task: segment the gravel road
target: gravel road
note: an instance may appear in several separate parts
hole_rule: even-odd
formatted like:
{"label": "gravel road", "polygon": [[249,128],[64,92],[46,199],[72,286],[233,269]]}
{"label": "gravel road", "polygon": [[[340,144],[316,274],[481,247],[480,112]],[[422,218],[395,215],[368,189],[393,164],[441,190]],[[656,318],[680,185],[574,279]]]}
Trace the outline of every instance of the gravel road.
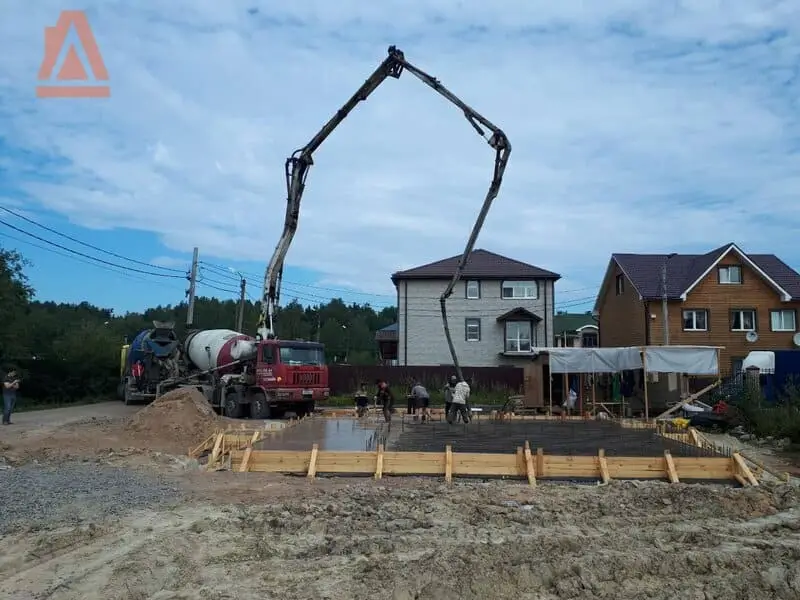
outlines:
{"label": "gravel road", "polygon": [[33,433],[43,429],[50,429],[77,423],[95,418],[124,418],[132,415],[142,408],[142,406],[127,406],[119,401],[73,406],[43,410],[30,411],[15,413],[12,417],[13,425],[4,428],[0,433],[2,437]]}
{"label": "gravel road", "polygon": [[2,512],[0,523],[0,536],[19,528],[44,529],[56,524],[63,526],[73,526],[107,517],[124,515],[132,509],[148,509],[161,508],[178,502],[182,495],[175,483],[157,475],[87,461],[83,462],[44,465],[31,464],[18,468],[0,469],[0,505]]}

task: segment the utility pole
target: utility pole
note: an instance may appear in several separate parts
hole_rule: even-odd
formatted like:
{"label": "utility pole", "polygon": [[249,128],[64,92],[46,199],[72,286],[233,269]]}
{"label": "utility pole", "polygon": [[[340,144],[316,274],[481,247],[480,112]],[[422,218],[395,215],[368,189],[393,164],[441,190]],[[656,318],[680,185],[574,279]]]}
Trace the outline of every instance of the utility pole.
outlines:
{"label": "utility pole", "polygon": [[243,323],[245,307],[246,293],[246,280],[242,277],[240,284],[240,297],[238,314],[237,321],[237,331],[241,333],[243,330]]}
{"label": "utility pole", "polygon": [[193,324],[195,299],[195,295],[198,267],[198,260],[199,252],[198,247],[194,247],[192,265],[190,273],[187,277],[189,281],[189,287],[186,293],[188,300],[187,317],[186,324],[187,328],[191,328]]}

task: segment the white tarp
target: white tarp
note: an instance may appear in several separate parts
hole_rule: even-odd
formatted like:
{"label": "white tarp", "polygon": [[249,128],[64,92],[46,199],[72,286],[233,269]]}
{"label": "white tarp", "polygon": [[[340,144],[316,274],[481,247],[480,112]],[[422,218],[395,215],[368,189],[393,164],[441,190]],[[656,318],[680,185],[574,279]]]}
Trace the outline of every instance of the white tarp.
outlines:
{"label": "white tarp", "polygon": [[682,373],[690,375],[719,375],[718,350],[712,347],[673,346],[675,347],[648,347],[644,350],[645,354],[646,372],[651,373]]}
{"label": "white tarp", "polygon": [[642,369],[643,365],[639,348],[635,347],[628,348],[556,348],[548,349],[550,373],[614,373],[626,370],[633,370]]}

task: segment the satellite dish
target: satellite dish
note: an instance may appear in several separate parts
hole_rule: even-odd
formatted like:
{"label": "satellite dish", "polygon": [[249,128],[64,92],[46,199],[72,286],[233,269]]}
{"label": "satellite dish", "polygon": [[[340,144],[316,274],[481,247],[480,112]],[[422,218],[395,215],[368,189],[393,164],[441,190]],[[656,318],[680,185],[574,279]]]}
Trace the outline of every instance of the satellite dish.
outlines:
{"label": "satellite dish", "polygon": [[756,331],[748,331],[745,337],[746,337],[747,342],[753,343],[757,341],[759,337]]}
{"label": "satellite dish", "polygon": [[793,337],[793,342],[795,346],[800,347],[800,333],[796,333]]}

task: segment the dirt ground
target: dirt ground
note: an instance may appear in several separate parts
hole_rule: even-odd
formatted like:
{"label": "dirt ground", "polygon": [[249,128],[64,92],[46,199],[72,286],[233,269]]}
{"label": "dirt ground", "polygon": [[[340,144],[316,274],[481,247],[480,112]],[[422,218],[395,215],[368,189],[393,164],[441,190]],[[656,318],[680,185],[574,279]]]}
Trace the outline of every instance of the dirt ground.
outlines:
{"label": "dirt ground", "polygon": [[[184,401],[173,406],[132,415],[125,412],[63,420],[38,412],[45,427],[13,426],[0,430],[0,556],[0,598],[26,599],[312,599],[317,600],[624,599],[795,599],[800,597],[800,489],[771,483],[757,488],[645,482],[613,482],[609,486],[541,483],[535,488],[513,481],[458,481],[449,487],[438,479],[320,479],[204,471],[186,457],[187,437],[219,425],[219,419]],[[180,427],[163,419],[168,414],[188,421]]]}

